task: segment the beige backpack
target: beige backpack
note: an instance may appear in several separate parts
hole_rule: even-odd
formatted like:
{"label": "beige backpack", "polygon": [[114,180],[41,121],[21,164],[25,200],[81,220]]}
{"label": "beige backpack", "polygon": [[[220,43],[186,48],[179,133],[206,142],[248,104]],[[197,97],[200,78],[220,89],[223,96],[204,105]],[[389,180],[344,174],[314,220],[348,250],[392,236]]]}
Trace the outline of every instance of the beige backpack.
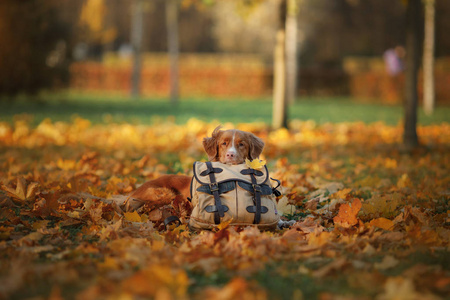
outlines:
{"label": "beige backpack", "polygon": [[279,218],[276,206],[274,193],[278,193],[277,189],[273,189],[269,177],[267,167],[265,166],[259,170],[249,168],[246,164],[234,165],[228,165],[217,162],[196,162],[193,167],[194,175],[191,184],[191,198],[193,209],[189,222],[189,226],[191,230],[212,229],[221,223],[230,221],[232,225],[245,226],[252,225],[264,230],[271,230],[276,228]]}

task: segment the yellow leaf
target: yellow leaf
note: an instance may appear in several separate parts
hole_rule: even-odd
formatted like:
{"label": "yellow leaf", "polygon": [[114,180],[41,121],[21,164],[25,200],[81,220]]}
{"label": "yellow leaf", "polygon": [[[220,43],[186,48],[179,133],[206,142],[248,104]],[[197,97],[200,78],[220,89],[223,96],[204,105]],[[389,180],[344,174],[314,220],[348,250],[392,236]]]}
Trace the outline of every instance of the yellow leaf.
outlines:
{"label": "yellow leaf", "polygon": [[224,222],[222,222],[216,227],[220,230],[227,228],[232,222],[234,220],[232,219],[229,220]]}
{"label": "yellow leaf", "polygon": [[187,227],[186,224],[182,224],[184,225],[181,225],[177,227],[173,230],[174,233],[179,234],[182,232],[183,232],[187,231]]}
{"label": "yellow leaf", "polygon": [[251,161],[246,158],[245,161],[246,165],[250,168],[255,169],[259,169],[263,168],[266,164],[266,161],[264,160],[258,160],[260,159],[253,160]]}
{"label": "yellow leaf", "polygon": [[331,195],[332,198],[337,199],[343,199],[345,200],[350,192],[352,192],[352,190],[351,188],[347,188],[342,190],[341,190]]}
{"label": "yellow leaf", "polygon": [[124,212],[125,220],[133,222],[142,222],[142,219],[139,214],[135,211],[131,212]]}
{"label": "yellow leaf", "polygon": [[57,164],[58,168],[68,171],[69,170],[74,170],[76,166],[76,161],[74,160],[68,160],[58,159]]}
{"label": "yellow leaf", "polygon": [[397,186],[399,188],[405,188],[412,185],[411,181],[408,176],[407,174],[403,174],[399,180],[398,179]]}

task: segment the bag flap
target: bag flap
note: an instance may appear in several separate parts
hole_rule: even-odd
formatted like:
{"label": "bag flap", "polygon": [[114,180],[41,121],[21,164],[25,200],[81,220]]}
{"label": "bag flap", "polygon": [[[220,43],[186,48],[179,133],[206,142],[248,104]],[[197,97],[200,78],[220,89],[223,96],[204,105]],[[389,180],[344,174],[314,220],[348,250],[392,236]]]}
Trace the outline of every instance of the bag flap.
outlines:
{"label": "bag flap", "polygon": [[[228,181],[237,181],[242,182],[251,183],[251,176],[247,174],[243,174],[240,172],[249,173],[243,170],[252,170],[245,164],[233,165],[223,164],[219,162],[211,162],[212,166],[215,170],[214,175],[217,183],[220,183]],[[200,184],[207,185],[211,183],[210,178],[206,171],[208,170],[207,166],[205,162],[195,162],[193,168],[194,177]],[[263,168],[255,171],[255,177],[258,184],[262,184],[267,182],[268,178],[268,171],[266,166]]]}

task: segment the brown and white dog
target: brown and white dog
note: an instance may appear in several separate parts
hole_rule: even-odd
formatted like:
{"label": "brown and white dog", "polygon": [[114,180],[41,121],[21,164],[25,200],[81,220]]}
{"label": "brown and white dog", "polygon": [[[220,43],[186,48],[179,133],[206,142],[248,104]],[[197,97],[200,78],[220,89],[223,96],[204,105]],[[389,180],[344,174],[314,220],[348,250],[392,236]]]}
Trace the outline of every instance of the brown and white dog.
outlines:
{"label": "brown and white dog", "polygon": [[[264,142],[253,134],[251,133],[238,130],[222,130],[220,125],[213,132],[211,137],[207,137],[203,139],[203,146],[208,156],[208,160],[235,165],[244,163],[246,159],[252,160],[258,158],[264,147]],[[130,194],[124,206],[124,210],[129,211],[134,210],[147,203],[157,203],[161,201],[158,191],[162,188],[167,188],[176,197],[178,201],[186,201],[190,194],[190,187],[191,177],[184,175],[164,175],[156,179],[147,182]]]}

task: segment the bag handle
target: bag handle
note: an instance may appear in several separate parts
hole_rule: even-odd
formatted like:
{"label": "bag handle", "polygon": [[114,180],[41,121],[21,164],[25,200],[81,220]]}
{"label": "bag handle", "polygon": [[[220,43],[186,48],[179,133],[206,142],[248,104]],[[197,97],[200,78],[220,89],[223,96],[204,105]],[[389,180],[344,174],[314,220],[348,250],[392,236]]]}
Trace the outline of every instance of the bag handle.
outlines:
{"label": "bag handle", "polygon": [[167,229],[167,226],[173,224],[171,223],[177,222],[177,224],[175,228],[181,225],[182,223],[181,221],[177,216],[173,215],[168,217],[164,220],[164,228]]}
{"label": "bag handle", "polygon": [[281,181],[270,177],[270,179],[277,182],[278,183],[276,187],[272,188],[272,193],[277,197],[281,196],[281,192],[276,189],[281,185]]}

